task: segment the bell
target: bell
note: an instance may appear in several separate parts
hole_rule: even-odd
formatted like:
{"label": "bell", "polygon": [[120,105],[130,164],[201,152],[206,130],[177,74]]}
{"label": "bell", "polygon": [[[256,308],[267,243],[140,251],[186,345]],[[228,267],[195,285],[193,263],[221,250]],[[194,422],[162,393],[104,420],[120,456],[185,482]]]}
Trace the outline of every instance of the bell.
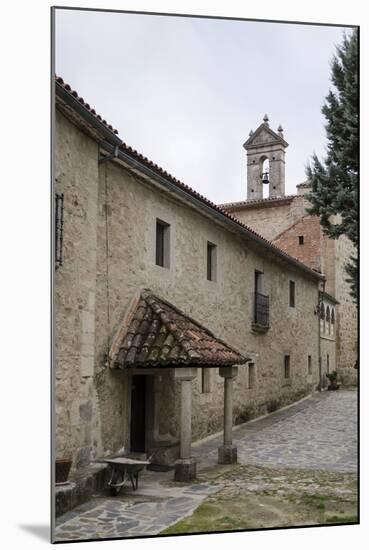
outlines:
{"label": "bell", "polygon": [[269,172],[264,172],[266,173],[262,173],[261,177],[263,185],[264,184],[269,184]]}

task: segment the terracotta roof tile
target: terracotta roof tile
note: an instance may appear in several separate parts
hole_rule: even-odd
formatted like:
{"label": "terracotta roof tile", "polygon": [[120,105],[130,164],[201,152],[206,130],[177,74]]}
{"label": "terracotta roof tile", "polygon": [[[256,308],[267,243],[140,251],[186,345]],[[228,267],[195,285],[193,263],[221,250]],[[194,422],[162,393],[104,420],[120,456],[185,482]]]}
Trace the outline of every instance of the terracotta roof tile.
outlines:
{"label": "terracotta roof tile", "polygon": [[236,202],[226,203],[218,205],[218,206],[226,211],[238,210],[245,208],[250,208],[256,205],[264,205],[262,206],[277,204],[281,203],[288,202],[297,197],[299,195],[288,195],[281,197],[271,197],[259,199],[252,199]]}
{"label": "terracotta roof tile", "polygon": [[74,97],[92,114],[110,130],[114,133],[118,135],[118,131],[115,129],[109,124],[104,120],[102,118],[99,114],[97,114],[95,110],[91,108],[89,104],[85,102],[83,98],[79,96],[77,92],[71,88],[70,84],[65,83],[61,77],[56,76],[56,82],[57,82],[68,92]]}
{"label": "terracotta roof tile", "polygon": [[249,358],[245,357],[221,340],[215,337],[213,333],[192,319],[173,305],[157,296],[148,290],[143,290],[131,306],[112,343],[109,354],[109,364],[112,368],[177,366],[191,364],[206,365],[210,367],[240,364],[247,362]]}

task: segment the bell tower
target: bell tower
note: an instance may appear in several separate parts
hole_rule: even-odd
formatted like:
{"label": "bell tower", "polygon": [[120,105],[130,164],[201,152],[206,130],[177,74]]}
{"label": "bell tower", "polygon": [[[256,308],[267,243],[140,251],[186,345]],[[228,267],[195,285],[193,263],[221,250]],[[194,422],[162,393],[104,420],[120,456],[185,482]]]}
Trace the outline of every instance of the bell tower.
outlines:
{"label": "bell tower", "polygon": [[258,199],[263,199],[263,185],[269,185],[269,197],[281,197],[285,195],[285,149],[289,146],[283,136],[283,129],[280,124],[276,133],[269,126],[269,120],[267,115],[265,115],[262,124],[253,132],[251,129],[248,140],[243,145],[247,153],[247,200]]}

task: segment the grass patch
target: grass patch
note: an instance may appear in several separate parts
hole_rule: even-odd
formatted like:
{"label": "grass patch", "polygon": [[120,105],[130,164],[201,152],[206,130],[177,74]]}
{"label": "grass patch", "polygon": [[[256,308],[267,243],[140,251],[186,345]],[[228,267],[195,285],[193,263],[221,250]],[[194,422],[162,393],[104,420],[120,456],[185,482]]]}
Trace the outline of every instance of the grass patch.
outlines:
{"label": "grass patch", "polygon": [[325,510],[325,502],[327,499],[327,497],[323,495],[316,494],[306,494],[305,492],[301,498],[301,502],[307,506],[309,506],[315,508],[319,510]]}
{"label": "grass patch", "polygon": [[350,516],[340,516],[332,515],[334,516],[327,517],[325,521],[326,521],[327,524],[342,523],[348,524],[349,523],[357,523],[358,519],[356,515]]}
{"label": "grass patch", "polygon": [[162,534],[173,534],[208,532],[244,529],[251,528],[247,521],[237,515],[224,515],[224,508],[218,505],[206,503],[202,503],[195,511],[193,515],[178,522],[162,531]]}

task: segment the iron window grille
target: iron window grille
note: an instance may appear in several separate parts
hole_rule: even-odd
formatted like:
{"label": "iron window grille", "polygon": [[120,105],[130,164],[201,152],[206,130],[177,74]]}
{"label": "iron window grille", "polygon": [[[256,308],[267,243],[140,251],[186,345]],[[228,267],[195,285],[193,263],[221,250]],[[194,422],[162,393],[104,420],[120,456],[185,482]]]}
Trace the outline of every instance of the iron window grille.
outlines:
{"label": "iron window grille", "polygon": [[56,269],[62,265],[63,261],[63,243],[64,221],[64,193],[60,194],[56,193],[55,196],[55,265]]}
{"label": "iron window grille", "polygon": [[254,297],[254,322],[259,325],[263,327],[269,327],[269,296],[267,296],[257,292],[255,292]]}

